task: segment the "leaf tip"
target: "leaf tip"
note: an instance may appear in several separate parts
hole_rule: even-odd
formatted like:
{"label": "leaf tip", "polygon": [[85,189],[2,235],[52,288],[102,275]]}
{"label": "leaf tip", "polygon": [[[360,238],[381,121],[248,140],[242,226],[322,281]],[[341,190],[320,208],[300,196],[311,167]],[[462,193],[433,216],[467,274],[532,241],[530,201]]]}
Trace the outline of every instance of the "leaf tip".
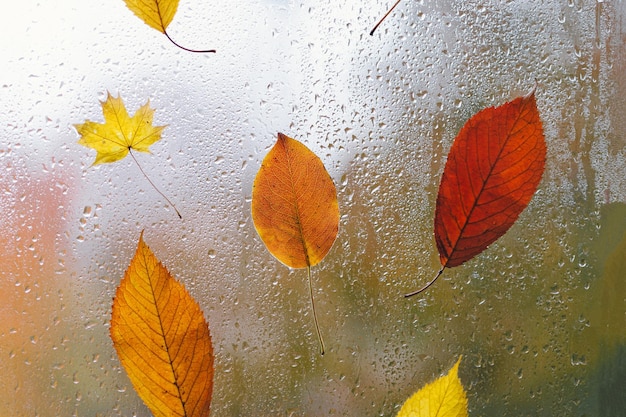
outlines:
{"label": "leaf tip", "polygon": [[454,372],[454,374],[458,374],[458,369],[462,360],[463,356],[464,355],[460,354],[456,362],[451,369],[450,373],[451,372]]}
{"label": "leaf tip", "polygon": [[84,125],[84,123],[77,123],[72,125],[76,131],[79,136],[80,136],[77,142],[80,144],[84,143],[83,139],[83,135],[81,132],[82,129]]}

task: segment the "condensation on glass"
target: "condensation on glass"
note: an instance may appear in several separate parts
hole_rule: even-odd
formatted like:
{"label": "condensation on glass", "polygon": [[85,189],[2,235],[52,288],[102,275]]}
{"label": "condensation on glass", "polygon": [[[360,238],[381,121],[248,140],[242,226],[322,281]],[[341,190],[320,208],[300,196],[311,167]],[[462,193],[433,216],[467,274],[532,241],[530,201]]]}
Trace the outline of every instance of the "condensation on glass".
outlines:
{"label": "condensation on glass", "polygon": [[[130,13],[121,2],[40,2],[25,0],[4,8],[2,19],[0,102],[0,408],[3,414],[16,416],[97,415],[149,415],[120,365],[108,335],[112,297],[135,249],[140,232],[156,254],[200,303],[210,324],[216,356],[213,416],[394,415],[408,396],[464,356],[459,373],[468,392],[470,415],[546,415],[619,416],[625,408],[626,159],[626,3],[622,1],[403,1],[372,37],[368,31],[389,5],[384,1],[184,1],[168,32],[188,47],[218,49],[216,54],[198,55],[181,51]],[[448,271],[422,296],[404,300],[401,294],[424,285],[440,267],[432,233],[435,197],[446,155],[458,130],[473,113],[529,92],[534,84],[548,148],[547,168],[537,194],[511,230],[477,258]],[[271,257],[257,236],[250,217],[251,186],[257,170],[279,131],[303,142],[324,161],[338,188],[341,214],[340,235],[328,257],[312,270],[317,308],[328,352],[319,357],[303,270],[290,270]],[[142,167],[183,213],[182,221],[145,180],[131,159],[92,168],[93,152],[78,145],[74,124],[102,120],[100,104],[108,92],[121,95],[132,113],[149,99],[158,125],[169,125],[150,155],[137,155]]]}

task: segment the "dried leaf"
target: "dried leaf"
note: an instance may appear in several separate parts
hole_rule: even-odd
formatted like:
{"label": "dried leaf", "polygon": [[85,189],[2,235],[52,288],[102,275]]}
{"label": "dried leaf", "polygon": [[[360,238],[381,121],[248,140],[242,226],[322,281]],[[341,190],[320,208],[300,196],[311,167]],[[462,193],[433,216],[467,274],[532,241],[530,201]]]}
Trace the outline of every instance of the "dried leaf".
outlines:
{"label": "dried leaf", "polygon": [[166,30],[173,19],[177,11],[179,0],[124,0],[127,6],[132,12],[149,26],[164,34],[173,44],[182,49],[191,52],[205,53],[208,52],[215,53],[215,49],[207,50],[195,50],[184,47],[175,42],[169,35]]}
{"label": "dried leaf", "polygon": [[335,185],[320,159],[300,142],[279,133],[277,142],[264,159],[261,167],[255,178],[252,195],[252,217],[256,230],[270,252],[280,261],[291,268],[304,268],[314,266],[324,258],[332,246],[338,233],[339,211]]}
{"label": "dried leaf", "polygon": [[460,356],[456,363],[446,375],[425,386],[408,399],[404,404],[397,415],[397,417],[466,417],[468,416],[466,395],[458,375],[458,370],[461,360]]}
{"label": "dried leaf", "polygon": [[335,185],[320,159],[304,145],[293,139],[279,132],[277,142],[264,159],[255,179],[253,187],[251,208],[254,225],[259,235],[268,249],[279,261],[292,268],[307,268],[310,298],[322,355],[325,350],[315,311],[310,268],[318,263],[327,255],[337,236],[339,221],[339,211]]}
{"label": "dried leaf", "polygon": [[545,167],[546,149],[542,126],[533,91],[529,95],[518,98],[497,108],[487,108],[474,115],[461,129],[449,153],[442,177],[436,204],[434,233],[442,267],[436,277],[422,289],[406,295],[411,296],[422,291],[432,284],[445,268],[457,266],[479,254],[508,230],[527,206],[535,192],[541,179]]}
{"label": "dried leaf", "polygon": [[213,384],[213,350],[208,325],[199,306],[180,283],[175,280],[143,241],[142,232],[136,253],[117,290],[113,305],[110,334],[119,358],[137,392],[154,415],[163,417],[178,416],[196,417],[209,415]]}
{"label": "dried leaf", "polygon": [[396,1],[388,10],[379,21],[378,21],[370,32],[370,36],[372,36],[377,29],[383,22],[392,12],[398,5],[399,4],[401,0],[396,0]]}
{"label": "dried leaf", "polygon": [[[620,242],[614,247],[605,247],[601,249],[610,251],[607,255],[606,260],[602,269],[603,272],[601,277],[599,277],[597,285],[601,288],[600,303],[600,315],[599,320],[600,324],[598,332],[602,334],[602,342],[608,350],[621,346],[626,346],[626,332],[622,329],[626,328],[626,252],[626,233],[623,233]],[[623,203],[615,203],[612,209],[623,208]],[[614,232],[621,232],[620,228],[613,225]],[[619,222],[624,222],[622,217]],[[621,317],[618,321],[614,319]]]}
{"label": "dried leaf", "polygon": [[121,97],[115,98],[108,92],[107,101],[101,102],[105,122],[104,124],[88,121],[83,124],[76,124],[75,128],[81,137],[78,143],[82,145],[96,150],[97,154],[93,165],[118,161],[126,157],[131,149],[142,152],[150,153],[149,146],[160,140],[162,130],[167,126],[152,126],[154,109],[150,108],[149,101],[141,107],[131,119],[128,114]]}
{"label": "dried leaf", "polygon": [[128,8],[138,17],[151,27],[165,34],[167,28],[173,19],[177,11],[179,0],[124,0]]}
{"label": "dried leaf", "polygon": [[167,126],[152,126],[154,110],[149,105],[149,101],[141,107],[131,119],[128,114],[121,97],[114,98],[107,92],[107,101],[101,102],[105,121],[104,124],[88,121],[82,124],[73,125],[81,136],[78,143],[82,145],[97,150],[96,158],[92,165],[115,162],[122,159],[130,154],[144,176],[152,186],[174,209],[181,220],[182,216],[171,201],[163,194],[147,176],[132,153],[133,150],[150,153],[149,146],[160,140],[162,130]]}

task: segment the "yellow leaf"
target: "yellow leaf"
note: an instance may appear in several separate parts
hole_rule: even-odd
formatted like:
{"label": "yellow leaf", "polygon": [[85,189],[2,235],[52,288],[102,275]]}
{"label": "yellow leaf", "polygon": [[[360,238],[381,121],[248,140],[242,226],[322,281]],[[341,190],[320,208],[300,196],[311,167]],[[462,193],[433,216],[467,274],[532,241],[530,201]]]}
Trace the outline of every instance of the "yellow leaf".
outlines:
{"label": "yellow leaf", "polygon": [[182,49],[189,52],[200,53],[215,53],[216,49],[202,50],[192,49],[182,46],[173,40],[167,32],[167,28],[175,16],[178,6],[179,0],[124,0],[129,9],[149,26],[164,34],[173,44]]}
{"label": "yellow leaf", "polygon": [[106,101],[102,102],[103,115],[105,120],[104,124],[88,121],[83,124],[76,124],[75,128],[81,137],[78,143],[82,145],[96,150],[97,154],[93,165],[115,162],[125,157],[131,149],[149,153],[149,146],[161,139],[161,132],[167,126],[152,126],[154,110],[150,108],[149,101],[139,109],[131,119],[128,114],[123,102],[119,95],[116,99],[108,93]]}
{"label": "yellow leaf", "polygon": [[138,17],[151,27],[163,33],[166,33],[166,29],[173,19],[176,13],[179,1],[180,0],[124,0],[128,8]]}
{"label": "yellow leaf", "polygon": [[117,290],[113,305],[110,334],[120,360],[138,394],[156,417],[184,416],[191,417],[208,416],[213,388],[213,350],[208,325],[199,306],[180,283],[175,280],[143,241],[142,232],[136,253]]}
{"label": "yellow leaf", "polygon": [[279,261],[292,268],[304,268],[314,266],[324,258],[334,243],[338,232],[339,212],[335,186],[320,159],[300,142],[279,133],[277,142],[264,159],[254,182],[252,194],[252,217],[256,230],[268,249]]}
{"label": "yellow leaf", "polygon": [[397,417],[468,417],[466,395],[458,375],[458,368],[462,359],[460,356],[456,363],[452,368],[447,375],[439,378],[433,382],[425,386],[408,399],[404,404],[397,415]]}

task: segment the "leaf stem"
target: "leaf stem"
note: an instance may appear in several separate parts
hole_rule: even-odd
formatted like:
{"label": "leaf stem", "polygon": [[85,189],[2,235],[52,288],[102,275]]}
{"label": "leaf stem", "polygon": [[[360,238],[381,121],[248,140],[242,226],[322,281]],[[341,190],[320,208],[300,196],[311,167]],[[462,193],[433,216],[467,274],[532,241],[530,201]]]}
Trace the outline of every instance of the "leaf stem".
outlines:
{"label": "leaf stem", "polygon": [[397,0],[395,3],[387,12],[376,24],[369,34],[372,36],[376,30],[380,25],[386,18],[395,8],[400,2],[402,0]]}
{"label": "leaf stem", "polygon": [[195,50],[184,47],[179,44],[173,40],[165,30],[163,30],[163,32],[170,41],[176,46],[186,51],[196,53],[216,53],[216,49],[204,50]]}
{"label": "leaf stem", "polygon": [[134,155],[131,148],[129,146],[129,152],[131,156],[135,162],[141,172],[147,180],[152,186],[172,207],[175,211],[179,218],[182,219],[182,216],[173,203],[159,190],[146,174],[140,165],[138,161]]}
{"label": "leaf stem", "polygon": [[325,354],[325,347],[324,343],[318,322],[314,301],[311,274],[311,267],[307,265],[308,282],[310,298],[311,304],[314,320],[316,330],[320,345],[320,352],[322,356]]}
{"label": "leaf stem", "polygon": [[424,291],[430,287],[444,271],[445,267],[442,267],[434,278],[422,288],[410,293],[404,295],[405,298],[411,297],[420,293]]}

